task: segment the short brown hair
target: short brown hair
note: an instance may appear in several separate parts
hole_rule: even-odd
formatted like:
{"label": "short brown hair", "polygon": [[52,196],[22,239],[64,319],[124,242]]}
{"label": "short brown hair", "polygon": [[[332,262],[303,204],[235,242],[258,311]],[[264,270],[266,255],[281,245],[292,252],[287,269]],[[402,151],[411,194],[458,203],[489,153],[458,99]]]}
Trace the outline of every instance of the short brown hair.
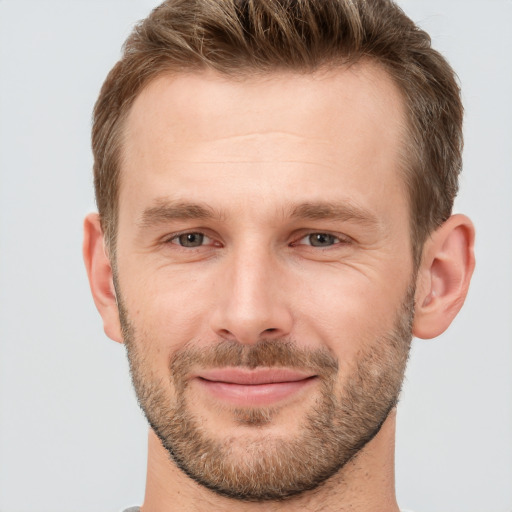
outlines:
{"label": "short brown hair", "polygon": [[409,135],[405,175],[411,210],[411,229],[415,263],[419,263],[423,243],[427,236],[450,216],[457,189],[461,163],[463,110],[455,74],[445,59],[431,47],[430,37],[413,23],[392,0],[167,0],[137,25],[125,43],[122,58],[109,73],[95,106],[92,139],[96,199],[107,244],[114,251],[116,237],[119,182],[124,121],[135,98],[150,81],[163,73],[212,69],[224,74],[238,77],[281,70],[312,72],[321,67],[336,67],[367,59],[379,63],[392,77],[402,94],[407,112]]}

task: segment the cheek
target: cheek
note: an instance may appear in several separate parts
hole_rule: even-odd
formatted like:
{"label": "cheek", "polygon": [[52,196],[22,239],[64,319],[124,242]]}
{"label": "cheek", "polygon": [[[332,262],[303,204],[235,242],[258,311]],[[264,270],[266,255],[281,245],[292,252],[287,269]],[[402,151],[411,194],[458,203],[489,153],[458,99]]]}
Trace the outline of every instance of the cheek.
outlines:
{"label": "cheek", "polygon": [[360,273],[345,269],[331,273],[328,279],[324,280],[324,286],[319,286],[319,282],[304,282],[301,291],[296,295],[300,300],[294,299],[294,307],[297,313],[299,329],[305,337],[313,337],[326,345],[341,362],[351,360],[359,351],[370,347],[383,336],[394,329],[397,316],[406,293],[408,283],[402,274],[401,281],[392,283],[385,279],[371,279]]}
{"label": "cheek", "polygon": [[189,271],[168,271],[161,269],[157,271],[153,270],[133,280],[124,280],[123,295],[130,318],[137,332],[142,333],[147,343],[156,351],[171,353],[193,340],[203,340],[207,335],[204,325],[208,308],[215,300],[214,291],[209,285],[209,280],[199,278]]}

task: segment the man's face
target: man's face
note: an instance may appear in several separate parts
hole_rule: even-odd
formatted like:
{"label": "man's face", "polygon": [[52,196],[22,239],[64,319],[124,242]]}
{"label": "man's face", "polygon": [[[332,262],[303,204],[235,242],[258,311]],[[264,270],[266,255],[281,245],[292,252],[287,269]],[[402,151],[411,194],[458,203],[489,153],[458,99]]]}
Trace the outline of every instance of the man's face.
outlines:
{"label": "man's face", "polygon": [[399,169],[405,122],[400,95],[383,70],[366,65],[315,75],[276,74],[268,77],[234,81],[209,72],[157,78],[137,98],[127,120],[122,164],[116,261],[116,283],[123,330],[138,398],[155,432],[180,468],[197,481],[219,493],[247,500],[278,499],[313,488],[332,476],[374,436],[397,400],[410,344],[414,286],[407,194]]}

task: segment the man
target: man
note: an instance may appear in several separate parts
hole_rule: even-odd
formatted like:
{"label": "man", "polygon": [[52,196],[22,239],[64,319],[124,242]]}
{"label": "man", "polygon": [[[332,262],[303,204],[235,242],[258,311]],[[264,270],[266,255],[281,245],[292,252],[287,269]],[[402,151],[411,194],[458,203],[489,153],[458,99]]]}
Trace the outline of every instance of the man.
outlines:
{"label": "man", "polygon": [[108,336],[126,345],[136,395],[150,425],[147,481],[143,512],[207,510],[397,511],[393,467],[396,406],[413,335],[429,339],[445,331],[463,304],[473,269],[474,228],[467,216],[451,214],[461,164],[462,108],[453,71],[414,24],[390,1],[337,0],[281,1],[169,0],[153,11],[129,36],[122,58],[108,75],[95,108],[93,143],[98,212],[85,220],[84,255],[93,296]]}

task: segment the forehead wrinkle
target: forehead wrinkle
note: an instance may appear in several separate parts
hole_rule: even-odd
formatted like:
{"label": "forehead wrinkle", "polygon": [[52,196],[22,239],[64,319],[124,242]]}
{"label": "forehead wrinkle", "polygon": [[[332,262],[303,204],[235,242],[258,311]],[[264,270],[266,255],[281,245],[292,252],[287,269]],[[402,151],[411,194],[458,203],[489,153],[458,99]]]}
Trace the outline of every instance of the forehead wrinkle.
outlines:
{"label": "forehead wrinkle", "polygon": [[253,140],[266,139],[270,136],[276,138],[297,140],[302,143],[305,140],[309,142],[314,141],[321,144],[330,145],[329,141],[314,134],[306,134],[298,132],[270,129],[261,129],[261,130],[242,133],[235,132],[222,135],[212,135],[210,129],[208,132],[201,136],[201,142],[226,142],[230,143],[234,141],[240,141],[244,142]]}

